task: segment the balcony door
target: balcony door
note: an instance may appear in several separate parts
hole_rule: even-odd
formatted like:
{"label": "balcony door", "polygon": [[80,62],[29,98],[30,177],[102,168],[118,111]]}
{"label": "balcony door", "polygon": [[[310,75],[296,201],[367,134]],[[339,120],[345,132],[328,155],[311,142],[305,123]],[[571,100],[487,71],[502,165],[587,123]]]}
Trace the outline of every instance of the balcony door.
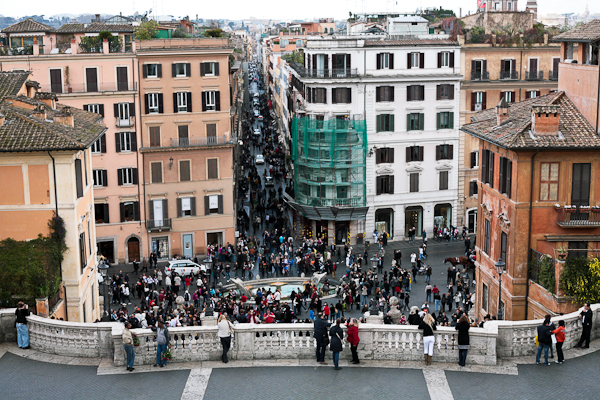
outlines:
{"label": "balcony door", "polygon": [[577,206],[578,212],[571,214],[571,220],[587,220],[589,217],[589,213],[582,213],[578,211],[581,206],[589,206],[590,187],[591,167],[591,163],[574,163],[573,166],[572,187],[571,200],[571,205]]}
{"label": "balcony door", "polygon": [[530,59],[529,62],[529,71],[531,79],[535,79],[537,78],[538,70],[538,60],[536,59]]}
{"label": "balcony door", "polygon": [[86,68],[86,92],[98,92],[98,85],[97,68]]}
{"label": "balcony door", "polygon": [[154,226],[157,227],[162,227],[164,219],[163,214],[163,200],[153,200],[153,204]]}
{"label": "balcony door", "polygon": [[117,90],[120,91],[127,91],[128,89],[128,80],[127,67],[117,67]]}

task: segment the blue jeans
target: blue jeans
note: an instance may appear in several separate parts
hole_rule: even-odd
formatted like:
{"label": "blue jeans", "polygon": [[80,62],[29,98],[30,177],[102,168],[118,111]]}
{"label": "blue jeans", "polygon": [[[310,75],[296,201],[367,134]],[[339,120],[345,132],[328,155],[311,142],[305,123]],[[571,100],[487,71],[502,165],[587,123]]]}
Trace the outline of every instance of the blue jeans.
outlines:
{"label": "blue jeans", "polygon": [[465,367],[468,350],[464,349],[466,350],[459,350],[459,365],[464,366]]}
{"label": "blue jeans", "polygon": [[550,347],[550,345],[542,343],[539,343],[538,350],[536,358],[536,363],[539,363],[542,350],[543,349],[544,350],[544,354],[545,364],[549,364],[548,359],[548,355]]}
{"label": "blue jeans", "polygon": [[361,295],[361,306],[369,304],[368,303],[368,296],[366,295]]}
{"label": "blue jeans", "polygon": [[226,276],[227,281],[229,281],[231,279],[230,274],[230,272],[228,272],[227,271]]}
{"label": "blue jeans", "polygon": [[29,346],[29,335],[28,328],[26,324],[17,323],[16,328],[17,326],[17,333],[18,347],[23,348],[25,348]]}
{"label": "blue jeans", "polygon": [[134,364],[135,354],[133,349],[133,345],[129,345],[125,344],[124,347],[126,353],[127,359],[127,368],[132,368]]}
{"label": "blue jeans", "polygon": [[426,283],[430,283],[431,275],[426,275],[425,281]]}
{"label": "blue jeans", "polygon": [[441,309],[441,304],[440,300],[436,299],[435,300],[435,311],[440,311]]}
{"label": "blue jeans", "polygon": [[429,303],[431,302],[431,298],[432,294],[431,293],[427,293],[426,297],[426,301]]}
{"label": "blue jeans", "polygon": [[334,365],[336,369],[339,368],[339,359],[340,353],[338,352],[333,352],[333,357]]}
{"label": "blue jeans", "polygon": [[166,351],[167,349],[167,345],[165,344],[158,344],[157,347],[157,365],[167,365],[167,360],[162,360],[162,353]]}

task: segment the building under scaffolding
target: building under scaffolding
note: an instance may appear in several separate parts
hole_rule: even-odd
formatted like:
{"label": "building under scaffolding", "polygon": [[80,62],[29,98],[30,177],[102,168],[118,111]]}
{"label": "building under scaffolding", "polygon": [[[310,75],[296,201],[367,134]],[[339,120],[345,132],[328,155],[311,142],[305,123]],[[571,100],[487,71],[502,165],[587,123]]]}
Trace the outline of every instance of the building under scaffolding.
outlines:
{"label": "building under scaffolding", "polygon": [[[336,241],[341,242],[340,236],[347,240],[350,232],[350,221],[364,220],[368,209],[366,205],[366,168],[367,142],[366,123],[362,116],[353,118],[345,116],[333,119],[323,120],[306,117],[292,120],[292,155],[294,163],[294,199],[288,198],[288,202],[300,215],[313,221],[332,221],[332,223],[318,224],[323,227],[321,237],[326,235],[325,229],[331,231],[335,230]],[[316,229],[318,235],[321,229]]]}

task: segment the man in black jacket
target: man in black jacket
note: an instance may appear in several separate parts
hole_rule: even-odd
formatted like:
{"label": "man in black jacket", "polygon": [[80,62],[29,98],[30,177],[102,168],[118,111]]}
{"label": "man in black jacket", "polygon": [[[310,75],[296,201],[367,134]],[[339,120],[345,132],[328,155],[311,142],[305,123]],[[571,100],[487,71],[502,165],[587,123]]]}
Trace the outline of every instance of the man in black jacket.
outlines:
{"label": "man in black jacket", "polygon": [[540,358],[542,350],[544,350],[544,357],[546,366],[550,366],[550,363],[548,361],[548,356],[549,350],[552,344],[551,336],[552,332],[549,327],[550,323],[550,315],[546,315],[543,324],[537,327],[538,341],[539,342],[537,355],[536,358],[536,364],[540,364]]}
{"label": "man in black jacket", "polygon": [[[585,303],[584,307],[579,316],[582,321],[583,328],[581,337],[577,344],[573,347],[580,348],[583,346],[583,348],[589,348],[591,330],[592,328],[592,318],[593,314],[590,307],[590,303]],[[584,347],[583,344],[585,341],[586,345]]]}
{"label": "man in black jacket", "polygon": [[326,348],[327,346],[325,340],[325,336],[328,340],[327,329],[331,324],[326,321],[323,317],[323,313],[319,312],[317,317],[314,322],[314,333],[313,335],[317,342],[316,354],[317,360],[316,361],[324,365],[328,364],[324,360]]}

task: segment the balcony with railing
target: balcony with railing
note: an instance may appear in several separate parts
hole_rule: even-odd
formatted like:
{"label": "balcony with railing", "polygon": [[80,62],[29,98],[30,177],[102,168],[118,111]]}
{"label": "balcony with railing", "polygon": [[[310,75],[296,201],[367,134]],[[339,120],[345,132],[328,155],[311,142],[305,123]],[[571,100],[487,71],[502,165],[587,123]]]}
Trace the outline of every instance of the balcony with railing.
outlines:
{"label": "balcony with railing", "polygon": [[291,62],[290,65],[301,77],[308,78],[337,79],[335,78],[353,78],[358,77],[358,73],[357,69],[307,69],[303,66],[295,62]]}
{"label": "balcony with railing", "polygon": [[557,212],[559,213],[557,224],[564,228],[596,228],[600,227],[600,208],[596,206],[592,207],[586,206],[575,207],[577,206],[566,206],[563,208],[557,208]]}
{"label": "balcony with railing", "polygon": [[538,81],[543,80],[543,71],[532,71],[534,72],[527,71],[526,74],[526,80],[531,81]]}
{"label": "balcony with railing", "polygon": [[489,81],[489,72],[487,71],[472,71],[471,74],[471,81]]}
{"label": "balcony with railing", "polygon": [[226,134],[221,136],[196,137],[188,138],[170,138],[170,147],[193,147],[210,146],[221,145],[231,143],[227,138]]}
{"label": "balcony with railing", "polygon": [[135,124],[135,117],[131,117],[126,119],[123,119],[119,117],[115,118],[115,124],[117,127],[124,128],[129,128],[134,126]]}
{"label": "balcony with railing", "polygon": [[519,79],[519,75],[518,71],[501,71],[500,74],[500,80],[517,80]]}
{"label": "balcony with railing", "polygon": [[155,231],[170,230],[172,227],[172,222],[171,218],[167,218],[169,219],[158,219],[146,220],[146,227],[148,230]]}
{"label": "balcony with railing", "polygon": [[41,91],[46,92],[50,92],[60,94],[85,93],[97,93],[110,92],[133,91],[137,90],[137,82],[89,82],[87,83],[59,84],[41,85]]}
{"label": "balcony with railing", "polygon": [[552,70],[549,71],[548,79],[552,81],[557,81],[558,79],[558,75],[559,71],[557,70],[554,71]]}

